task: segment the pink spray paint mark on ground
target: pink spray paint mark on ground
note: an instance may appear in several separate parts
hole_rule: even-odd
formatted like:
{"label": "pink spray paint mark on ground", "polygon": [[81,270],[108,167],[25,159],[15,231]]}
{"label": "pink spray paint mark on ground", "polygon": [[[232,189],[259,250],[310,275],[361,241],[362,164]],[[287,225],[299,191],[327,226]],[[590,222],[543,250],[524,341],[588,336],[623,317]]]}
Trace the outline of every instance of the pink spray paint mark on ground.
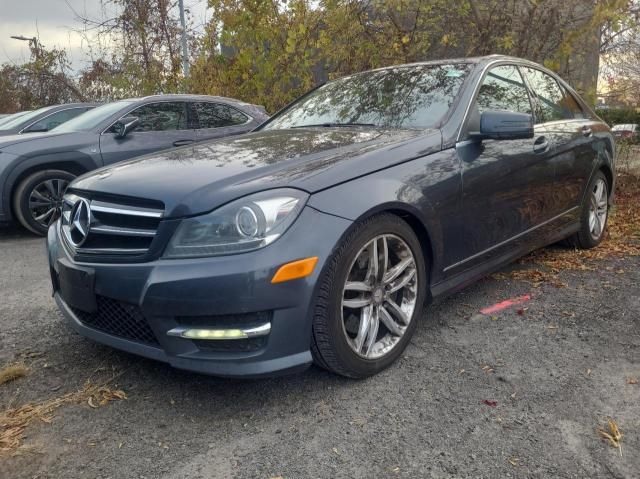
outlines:
{"label": "pink spray paint mark on ground", "polygon": [[519,305],[524,303],[530,300],[531,298],[530,294],[526,294],[521,296],[503,301],[495,304],[486,308],[481,309],[480,312],[485,315],[490,315],[498,312],[513,306]]}

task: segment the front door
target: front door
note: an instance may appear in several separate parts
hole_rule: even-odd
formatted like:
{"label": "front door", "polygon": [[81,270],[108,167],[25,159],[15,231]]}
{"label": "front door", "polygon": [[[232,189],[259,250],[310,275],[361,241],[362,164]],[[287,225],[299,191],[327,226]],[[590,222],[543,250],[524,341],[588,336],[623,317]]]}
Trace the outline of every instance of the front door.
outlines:
{"label": "front door", "polygon": [[143,105],[123,116],[136,116],[140,121],[138,127],[123,138],[116,138],[113,126],[100,136],[100,150],[105,165],[150,153],[192,143],[195,141],[195,133],[188,119],[187,106],[186,102],[159,102]]}
{"label": "front door", "polygon": [[480,115],[485,111],[498,110],[533,114],[532,103],[527,89],[517,67],[513,65],[500,65],[489,70],[482,82],[476,99],[472,105],[465,131],[456,147],[461,162],[463,183],[461,216],[466,243],[466,248],[460,260],[447,268],[449,273],[455,274],[500,255],[512,253],[526,233],[550,218],[546,193],[549,184],[553,184],[554,174],[553,165],[548,164],[551,141],[543,125],[536,125],[533,138],[510,140],[472,139],[470,133],[480,131]]}

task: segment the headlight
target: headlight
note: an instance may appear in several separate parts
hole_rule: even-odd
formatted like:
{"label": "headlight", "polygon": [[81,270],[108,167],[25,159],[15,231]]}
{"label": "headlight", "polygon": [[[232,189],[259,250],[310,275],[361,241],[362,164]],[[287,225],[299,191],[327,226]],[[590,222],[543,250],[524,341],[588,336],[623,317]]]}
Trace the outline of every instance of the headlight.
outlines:
{"label": "headlight", "polygon": [[183,220],[171,240],[164,255],[165,258],[181,258],[224,255],[245,252],[261,248],[273,242],[285,232],[297,218],[308,198],[306,193],[293,189],[276,189],[248,196],[232,202],[208,214]]}

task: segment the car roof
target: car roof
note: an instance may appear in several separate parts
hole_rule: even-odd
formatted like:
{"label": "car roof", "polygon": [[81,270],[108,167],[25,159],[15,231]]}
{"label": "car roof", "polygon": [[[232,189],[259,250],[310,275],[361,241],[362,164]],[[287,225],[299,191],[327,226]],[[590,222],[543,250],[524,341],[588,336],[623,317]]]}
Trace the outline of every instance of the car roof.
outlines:
{"label": "car roof", "polygon": [[523,58],[513,56],[497,54],[492,54],[492,55],[469,57],[457,57],[415,62],[404,64],[393,65],[376,69],[377,70],[391,69],[399,67],[411,66],[444,64],[459,63],[484,64],[501,60],[504,61],[508,61],[516,63],[528,63],[538,65],[537,63]]}
{"label": "car roof", "polygon": [[164,94],[152,95],[141,97],[125,98],[120,101],[138,101],[138,102],[159,100],[164,101],[169,101],[173,100],[177,101],[182,100],[190,100],[195,101],[199,100],[204,101],[214,101],[239,105],[256,106],[256,105],[233,98],[218,96],[191,94],[181,94],[178,93],[174,94]]}

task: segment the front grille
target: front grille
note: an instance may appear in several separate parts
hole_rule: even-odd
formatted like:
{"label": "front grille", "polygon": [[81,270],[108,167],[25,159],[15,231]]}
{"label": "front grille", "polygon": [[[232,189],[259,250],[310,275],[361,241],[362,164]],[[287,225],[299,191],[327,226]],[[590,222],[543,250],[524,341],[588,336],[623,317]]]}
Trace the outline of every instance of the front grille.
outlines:
{"label": "front grille", "polygon": [[107,202],[100,198],[90,198],[83,194],[67,193],[64,198],[60,228],[65,246],[74,256],[103,257],[120,257],[127,258],[145,255],[149,250],[154,239],[164,211],[158,203],[151,203],[147,200],[139,200],[144,206],[136,206],[130,201],[119,203],[110,198]]}
{"label": "front grille", "polygon": [[104,296],[96,295],[97,307],[97,312],[89,313],[75,308],[71,308],[76,316],[84,325],[111,335],[134,341],[156,346],[159,345],[156,337],[138,306],[122,302]]}

